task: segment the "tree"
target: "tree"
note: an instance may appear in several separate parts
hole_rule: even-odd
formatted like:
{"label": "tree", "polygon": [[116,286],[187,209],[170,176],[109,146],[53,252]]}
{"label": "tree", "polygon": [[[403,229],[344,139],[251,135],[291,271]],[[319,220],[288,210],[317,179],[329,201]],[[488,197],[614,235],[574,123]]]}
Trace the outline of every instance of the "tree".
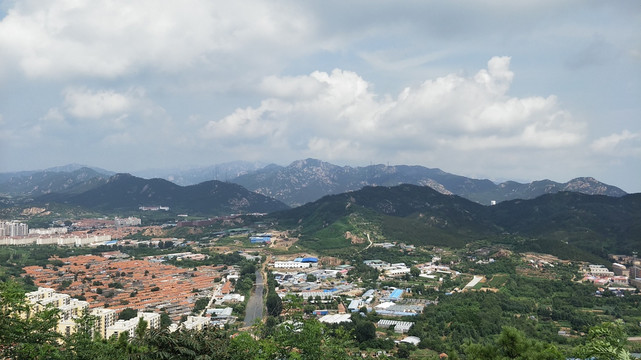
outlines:
{"label": "tree", "polygon": [[24,291],[20,285],[12,279],[6,282],[0,282],[0,357],[15,359],[29,359],[60,358],[59,346],[57,342],[60,336],[55,330],[58,322],[58,310],[49,307],[37,312],[26,300]]}
{"label": "tree", "polygon": [[162,313],[161,311],[160,324],[161,328],[165,328],[169,327],[172,323],[172,321],[169,315],[164,311]]}
{"label": "tree", "polygon": [[317,280],[316,276],[312,274],[307,274],[306,281],[309,282],[316,282]]}
{"label": "tree", "polygon": [[593,327],[589,330],[587,342],[578,349],[579,356],[583,358],[589,358],[593,357],[599,360],[630,360],[630,353],[625,349],[627,338],[623,327],[623,323],[620,319],[615,322],[607,322]]}
{"label": "tree", "polygon": [[359,321],[355,327],[354,333],[356,340],[360,343],[375,339],[376,337],[376,329],[374,324],[368,321]]}
{"label": "tree", "polygon": [[279,316],[282,311],[283,307],[282,301],[280,297],[276,294],[272,292],[267,296],[266,303],[267,311],[270,316]]}
{"label": "tree", "polygon": [[64,359],[75,360],[124,360],[130,358],[126,352],[116,347],[114,343],[94,338],[94,333],[95,317],[86,312],[80,318],[75,320],[76,324],[76,331],[65,338],[64,346],[65,350],[62,354]]}
{"label": "tree", "polygon": [[204,297],[202,297],[195,301],[194,307],[192,311],[195,314],[205,309],[209,303],[209,299]]}
{"label": "tree", "polygon": [[539,341],[526,339],[525,335],[515,328],[506,326],[493,344],[468,344],[463,347],[467,358],[478,360],[512,359],[525,360],[560,360],[565,358],[558,350],[555,346],[543,343]]}
{"label": "tree", "polygon": [[411,268],[410,266],[410,274],[414,277],[419,277],[419,276],[421,272],[416,266],[412,266]]}
{"label": "tree", "polygon": [[137,310],[130,308],[125,308],[119,313],[118,318],[119,319],[124,320],[128,320],[136,317],[137,315]]}

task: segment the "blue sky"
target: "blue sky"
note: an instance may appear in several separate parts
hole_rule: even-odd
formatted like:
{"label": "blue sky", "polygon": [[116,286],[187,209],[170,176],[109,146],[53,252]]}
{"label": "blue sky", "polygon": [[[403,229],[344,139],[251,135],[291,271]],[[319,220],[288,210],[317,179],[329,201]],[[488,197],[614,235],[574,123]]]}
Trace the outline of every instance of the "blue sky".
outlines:
{"label": "blue sky", "polygon": [[74,162],[119,171],[204,166],[236,160],[271,162],[284,165],[298,159],[313,157],[340,165],[417,164],[471,177],[525,181],[548,179],[564,182],[579,176],[591,176],[630,192],[641,192],[641,6],[637,1],[380,1],[324,2],[274,1],[85,1],[1,1],[0,7],[0,172],[40,169]]}

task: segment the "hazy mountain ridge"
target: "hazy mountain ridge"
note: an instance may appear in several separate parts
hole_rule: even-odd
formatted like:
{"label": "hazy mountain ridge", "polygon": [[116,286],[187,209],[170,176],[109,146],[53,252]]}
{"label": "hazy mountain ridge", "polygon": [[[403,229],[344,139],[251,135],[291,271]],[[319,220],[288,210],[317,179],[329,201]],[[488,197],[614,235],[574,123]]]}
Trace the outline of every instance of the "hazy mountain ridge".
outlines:
{"label": "hazy mountain ridge", "polygon": [[53,168],[49,170],[25,173],[19,173],[15,176],[6,176],[0,183],[0,193],[9,196],[39,196],[44,194],[68,192],[81,192],[102,184],[108,179],[108,175],[105,174],[88,167],[80,167],[75,166],[69,167]]}
{"label": "hazy mountain ridge", "polygon": [[134,175],[145,178],[161,178],[175,183],[182,186],[186,186],[198,184],[210,180],[228,181],[231,179],[265,168],[267,164],[260,162],[234,161],[210,166],[187,169],[158,169],[135,172]]}
{"label": "hazy mountain ridge", "polygon": [[[622,196],[626,194],[623,190],[600,182],[590,177],[577,178],[564,183],[559,183],[549,180],[543,180],[526,183],[508,181],[498,184],[486,179],[473,179],[421,166],[399,165],[390,166],[381,164],[362,167],[339,166],[315,159],[296,160],[287,166],[237,161],[212,166],[180,171],[157,170],[140,173],[160,174],[160,177],[182,186],[194,185],[209,180],[225,179],[242,186],[249,190],[281,201],[291,206],[298,206],[321,198],[326,195],[358,190],[366,186],[393,186],[403,184],[412,184],[430,187],[444,194],[455,194],[488,206],[493,201],[499,202],[516,199],[532,199],[544,194],[566,191],[612,196]],[[75,175],[64,175],[66,170],[79,171],[79,165],[73,164],[54,168],[56,176],[69,178],[52,181],[53,172],[49,171],[12,173],[0,174],[0,195],[11,196],[36,196],[44,194],[65,191],[81,192],[102,184],[101,180],[92,180],[80,186],[80,179],[71,179]],[[107,174],[106,170],[99,169],[98,173]],[[103,175],[97,179],[106,180],[107,176]]]}
{"label": "hazy mountain ridge", "polygon": [[36,202],[56,202],[80,206],[85,208],[111,212],[116,211],[137,211],[140,206],[169,206],[172,211],[180,211],[213,215],[223,215],[234,213],[268,212],[287,209],[287,205],[276,200],[250,191],[236,184],[222,182],[213,180],[194,185],[183,187],[163,179],[144,179],[127,174],[115,174],[104,184],[79,194],[53,194],[45,195],[35,199]]}
{"label": "hazy mountain ridge", "polygon": [[398,165],[393,166],[381,165],[372,165],[364,167],[342,167],[314,159],[307,159],[294,162],[286,167],[275,166],[244,175],[232,180],[250,190],[278,199],[291,206],[298,206],[318,199],[325,195],[334,194],[361,189],[365,186],[393,186],[403,184],[411,184],[428,186],[444,194],[455,194],[488,206],[493,200],[498,202],[515,199],[531,199],[547,193],[567,191],[613,196],[622,196],[626,194],[623,190],[588,177],[574,179],[565,183],[559,183],[548,180],[537,181],[527,184],[523,184],[511,181],[498,184],[486,179],[474,179],[448,173],[438,169],[433,169],[420,166]]}

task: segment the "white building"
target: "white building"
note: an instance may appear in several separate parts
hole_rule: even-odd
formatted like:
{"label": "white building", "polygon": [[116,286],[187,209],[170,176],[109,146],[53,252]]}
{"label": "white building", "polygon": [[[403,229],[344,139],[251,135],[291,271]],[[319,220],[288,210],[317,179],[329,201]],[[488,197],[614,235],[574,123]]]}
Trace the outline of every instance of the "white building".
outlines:
{"label": "white building", "polygon": [[182,327],[187,330],[201,330],[205,328],[208,324],[210,320],[210,318],[201,316],[188,316],[186,321],[182,323]]}
{"label": "white building", "polygon": [[307,268],[311,267],[312,263],[301,262],[293,261],[277,261],[275,262],[274,263],[274,267],[277,268],[287,268],[292,269]]}
{"label": "white building", "polygon": [[96,319],[94,327],[96,332],[103,338],[107,338],[107,329],[115,324],[116,320],[116,314],[115,310],[111,309],[100,308],[96,308],[91,310],[91,315],[95,317]]}
{"label": "white building", "polygon": [[380,269],[385,268],[390,266],[390,263],[381,260],[375,259],[377,260],[367,260],[363,261],[364,264],[368,266],[376,269]]}
{"label": "white building", "polygon": [[411,327],[414,323],[413,322],[409,322],[392,320],[386,320],[382,319],[377,322],[377,327],[386,329],[392,326],[394,326],[394,332],[399,333],[405,333],[409,331]]}
{"label": "white building", "polygon": [[352,322],[350,314],[333,314],[331,315],[326,315],[320,318],[319,320],[321,323],[336,324],[348,322]]}
{"label": "white building", "polygon": [[383,268],[385,275],[390,276],[401,276],[410,273],[410,268],[406,267],[405,264],[395,264],[389,267]]}
{"label": "white building", "polygon": [[611,271],[604,266],[602,265],[589,265],[588,267],[588,271],[591,275],[595,276],[604,277],[609,277],[614,276],[614,272]]}
{"label": "white building", "polygon": [[14,220],[15,221],[4,222],[0,222],[0,236],[6,236],[10,237],[19,236],[27,236],[29,233],[27,224],[18,222]]}
{"label": "white building", "polygon": [[116,321],[112,326],[107,327],[106,334],[106,338],[111,338],[112,336],[119,337],[121,333],[127,332],[129,338],[133,338],[135,335],[135,331],[138,326],[141,319],[147,322],[147,329],[154,329],[160,327],[160,314],[154,313],[139,312],[137,317],[127,320],[120,320]]}
{"label": "white building", "polygon": [[62,234],[66,234],[68,231],[67,227],[54,227],[50,228],[43,228],[29,229],[28,232],[29,235],[49,235]]}
{"label": "white building", "polygon": [[122,218],[115,217],[115,221],[114,222],[116,227],[131,226],[137,226],[141,225],[141,219],[139,218],[134,217]]}

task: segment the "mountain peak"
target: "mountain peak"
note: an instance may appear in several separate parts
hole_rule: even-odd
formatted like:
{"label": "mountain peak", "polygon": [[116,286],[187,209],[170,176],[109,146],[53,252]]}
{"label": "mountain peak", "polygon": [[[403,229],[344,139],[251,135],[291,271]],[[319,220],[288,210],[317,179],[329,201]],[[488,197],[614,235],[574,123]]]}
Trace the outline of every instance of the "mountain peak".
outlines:
{"label": "mountain peak", "polygon": [[591,195],[602,195],[613,196],[617,197],[626,195],[626,192],[621,189],[617,187],[606,184],[599,181],[592,177],[579,177],[574,179],[573,179],[564,184],[563,190],[566,191],[578,192]]}

